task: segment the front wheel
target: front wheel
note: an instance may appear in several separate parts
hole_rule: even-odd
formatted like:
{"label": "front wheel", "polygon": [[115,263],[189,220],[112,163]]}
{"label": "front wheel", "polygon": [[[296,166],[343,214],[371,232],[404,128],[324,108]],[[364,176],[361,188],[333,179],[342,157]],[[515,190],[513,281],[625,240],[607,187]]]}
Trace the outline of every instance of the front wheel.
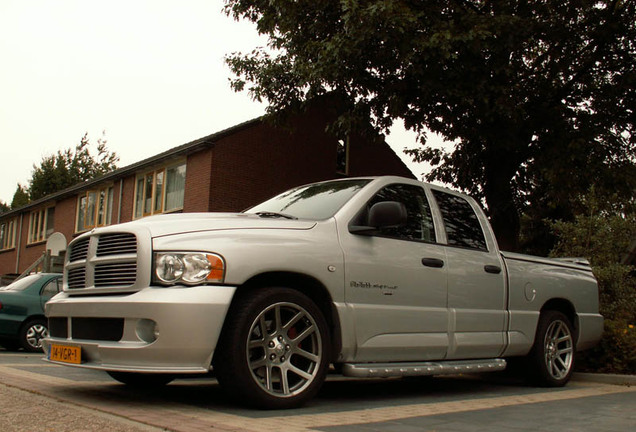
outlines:
{"label": "front wheel", "polygon": [[329,353],[328,328],[322,312],[308,297],[297,291],[284,288],[266,288],[251,293],[239,299],[228,315],[222,336],[216,350],[215,365],[217,379],[227,392],[249,405],[267,409],[286,409],[300,406],[316,394],[324,381],[328,365]]}
{"label": "front wheel", "polygon": [[536,384],[549,387],[557,387],[564,386],[569,380],[574,370],[575,350],[575,342],[573,328],[571,322],[563,313],[556,311],[546,311],[541,314],[539,321],[534,345],[527,359],[529,364],[532,381]]}
{"label": "front wheel", "polygon": [[20,332],[19,342],[23,349],[28,352],[42,352],[42,340],[48,336],[48,332],[47,321],[43,319],[37,318],[29,321],[23,326]]}

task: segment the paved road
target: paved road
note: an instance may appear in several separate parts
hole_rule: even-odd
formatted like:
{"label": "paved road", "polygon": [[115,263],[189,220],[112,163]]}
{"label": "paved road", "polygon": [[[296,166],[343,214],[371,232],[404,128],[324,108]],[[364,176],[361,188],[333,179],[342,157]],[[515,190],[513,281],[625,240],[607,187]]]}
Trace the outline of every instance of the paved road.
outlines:
{"label": "paved road", "polygon": [[51,365],[41,361],[41,355],[0,351],[0,430],[4,432],[19,431],[88,431],[132,432],[168,430],[173,431],[213,431],[356,432],[389,431],[401,432],[444,431],[624,431],[636,430],[636,386],[621,385],[596,382],[579,376],[563,389],[542,389],[525,386],[497,376],[472,376],[426,379],[357,380],[331,377],[317,398],[304,408],[291,411],[256,411],[239,408],[228,401],[214,379],[177,380],[164,388],[153,391],[134,390],[114,382],[102,372]]}

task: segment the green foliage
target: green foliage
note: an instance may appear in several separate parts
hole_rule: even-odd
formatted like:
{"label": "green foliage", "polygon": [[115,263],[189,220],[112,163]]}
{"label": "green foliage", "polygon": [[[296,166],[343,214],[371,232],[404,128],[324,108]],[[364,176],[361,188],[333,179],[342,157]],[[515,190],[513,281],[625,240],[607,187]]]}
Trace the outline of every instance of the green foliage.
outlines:
{"label": "green foliage", "polygon": [[605,332],[601,344],[592,350],[583,353],[579,367],[585,370],[593,370],[601,372],[628,373],[636,373],[636,331],[633,327],[636,323],[636,268],[624,262],[624,257],[636,239],[636,212],[632,211],[628,213],[604,210],[599,210],[598,200],[588,200],[589,214],[577,216],[572,222],[555,222],[551,224],[558,239],[556,246],[552,252],[552,256],[575,256],[588,257],[599,284],[600,313],[605,317]]}
{"label": "green foliage", "polygon": [[0,214],[5,212],[9,210],[10,210],[10,206],[2,201],[0,199]]}
{"label": "green foliage", "polygon": [[28,188],[19,184],[18,184],[11,203],[11,209],[16,209],[28,204],[30,201]]}
{"label": "green foliage", "polygon": [[387,132],[395,119],[402,119],[407,128],[419,132],[426,145],[426,128],[456,143],[453,151],[448,152],[423,146],[409,151],[415,160],[429,162],[435,167],[427,179],[444,181],[485,200],[498,240],[507,248],[517,249],[520,212],[539,220],[546,217],[572,217],[571,200],[593,185],[627,195],[636,187],[634,116],[636,108],[636,62],[634,54],[636,35],[636,2],[603,0],[566,2],[536,1],[486,2],[482,1],[332,0],[226,0],[226,12],[235,18],[255,22],[259,32],[269,36],[269,49],[258,48],[246,55],[235,53],[225,59],[236,76],[230,83],[236,91],[248,90],[254,99],[268,101],[270,113],[301,107],[310,99],[331,92],[342,98],[342,115],[334,126],[341,133],[370,121],[378,132]]}
{"label": "green foliage", "polygon": [[74,150],[70,148],[63,151],[58,151],[57,154],[43,157],[39,166],[34,165],[32,176],[29,182],[30,186],[29,191],[31,200],[36,200],[50,194],[74,185],[94,178],[116,169],[116,164],[119,158],[116,154],[108,151],[105,138],[97,139],[97,155],[92,155],[90,149],[90,142],[86,133]]}
{"label": "green foliage", "polygon": [[591,349],[580,354],[577,365],[578,370],[594,372],[607,373],[632,374],[636,373],[636,330],[633,324],[625,320],[606,319],[603,337],[599,345]]}

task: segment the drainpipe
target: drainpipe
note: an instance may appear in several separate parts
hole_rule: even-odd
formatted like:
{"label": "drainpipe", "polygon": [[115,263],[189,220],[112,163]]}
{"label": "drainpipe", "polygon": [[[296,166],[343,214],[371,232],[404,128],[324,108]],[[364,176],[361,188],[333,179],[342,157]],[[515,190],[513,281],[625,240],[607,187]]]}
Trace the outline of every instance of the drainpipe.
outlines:
{"label": "drainpipe", "polygon": [[20,274],[19,267],[20,258],[22,233],[22,229],[24,213],[20,213],[20,221],[18,231],[18,241],[16,247],[16,261],[15,272],[16,274]]}
{"label": "drainpipe", "polygon": [[123,188],[123,182],[124,178],[120,179],[120,186],[119,197],[118,208],[117,221],[118,225],[120,223],[122,208]]}

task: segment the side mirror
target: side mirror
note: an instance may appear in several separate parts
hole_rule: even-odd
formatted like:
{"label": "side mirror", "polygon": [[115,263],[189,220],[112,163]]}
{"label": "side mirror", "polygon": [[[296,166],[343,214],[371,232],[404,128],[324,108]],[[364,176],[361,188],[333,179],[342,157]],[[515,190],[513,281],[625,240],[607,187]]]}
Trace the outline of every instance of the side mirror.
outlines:
{"label": "side mirror", "polygon": [[369,210],[367,225],[361,226],[353,225],[348,228],[351,233],[362,233],[374,231],[384,228],[393,228],[401,226],[405,224],[407,220],[407,214],[406,207],[402,203],[394,201],[385,201],[374,204]]}

